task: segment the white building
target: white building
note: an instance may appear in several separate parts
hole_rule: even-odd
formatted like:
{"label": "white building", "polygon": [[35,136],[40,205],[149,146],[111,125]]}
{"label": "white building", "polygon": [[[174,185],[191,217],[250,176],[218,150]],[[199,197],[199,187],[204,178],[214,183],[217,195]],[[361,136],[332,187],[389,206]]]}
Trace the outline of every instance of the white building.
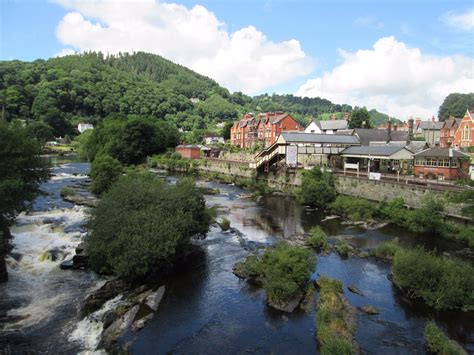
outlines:
{"label": "white building", "polygon": [[206,145],[209,145],[221,143],[225,143],[224,138],[222,137],[215,136],[211,136],[209,137],[205,137],[204,140]]}
{"label": "white building", "polygon": [[79,123],[77,127],[78,131],[81,133],[85,132],[87,130],[92,129],[95,127],[91,124],[87,123]]}
{"label": "white building", "polygon": [[348,129],[348,121],[344,119],[342,120],[336,120],[332,119],[325,121],[316,121],[312,120],[305,130],[305,133],[316,133],[333,134],[339,131]]}

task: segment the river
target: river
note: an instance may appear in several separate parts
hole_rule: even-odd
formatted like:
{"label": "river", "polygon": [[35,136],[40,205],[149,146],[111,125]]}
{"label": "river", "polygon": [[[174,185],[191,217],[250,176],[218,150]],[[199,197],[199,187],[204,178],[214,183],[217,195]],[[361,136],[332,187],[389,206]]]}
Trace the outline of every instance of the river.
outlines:
{"label": "river", "polygon": [[[231,185],[199,181],[200,186],[220,189],[217,195],[206,195],[207,206],[219,206],[219,217],[229,218],[232,227],[242,232],[242,238],[213,226],[206,238],[196,242],[203,250],[202,255],[177,273],[162,282],[167,286],[165,296],[155,317],[140,332],[127,332],[120,342],[127,344],[131,353],[142,354],[180,353],[184,354],[263,353],[291,354],[318,353],[315,336],[315,311],[284,314],[266,306],[264,292],[237,278],[232,272],[233,265],[258,248],[308,232],[311,227],[320,224],[333,239],[342,238],[360,248],[370,248],[383,241],[397,237],[406,245],[422,244],[443,251],[452,252],[453,246],[443,241],[409,235],[403,229],[387,227],[372,232],[341,224],[339,220],[321,221],[325,216],[317,210],[309,210],[298,204],[290,197],[270,195],[256,201],[248,197],[250,192]],[[58,270],[59,260],[44,259],[44,250],[60,247],[63,256],[70,253],[81,238],[85,216],[83,208],[66,203],[59,198],[59,190],[66,185],[80,185],[84,180],[88,165],[75,163],[55,166],[53,179],[41,187],[50,194],[37,199],[33,205],[33,213],[19,215],[13,230],[13,255],[8,258],[10,281],[0,286],[1,305],[0,332],[0,347],[16,352],[24,350],[46,353],[73,353],[83,350],[94,350],[102,327],[90,317],[82,320],[77,318],[79,304],[88,292],[103,281],[91,272]],[[389,280],[390,265],[371,258],[357,258],[341,259],[337,254],[318,255],[313,280],[324,274],[344,282],[346,299],[354,306],[373,305],[381,312],[377,315],[358,314],[356,337],[362,349],[369,354],[385,353],[390,354],[424,353],[423,329],[427,319],[432,319],[470,352],[474,352],[474,315],[455,312],[435,312],[419,304],[406,301]],[[346,290],[350,283],[364,292],[364,296],[359,296]],[[175,181],[175,177],[163,177],[171,182]]]}

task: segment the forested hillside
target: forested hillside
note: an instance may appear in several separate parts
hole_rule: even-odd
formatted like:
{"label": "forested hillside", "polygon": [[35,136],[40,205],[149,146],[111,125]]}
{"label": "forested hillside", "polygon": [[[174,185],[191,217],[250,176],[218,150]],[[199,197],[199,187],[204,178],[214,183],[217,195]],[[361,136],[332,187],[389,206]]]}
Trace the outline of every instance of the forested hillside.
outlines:
{"label": "forested hillside", "polygon": [[466,112],[467,109],[472,110],[474,109],[474,93],[464,94],[456,93],[452,93],[446,97],[439,109],[438,117],[441,122],[449,118],[449,116],[453,116],[458,118],[462,118]]}
{"label": "forested hillside", "polygon": [[[96,123],[111,115],[115,118],[125,117],[136,115],[168,121],[184,131],[202,132],[203,130],[214,129],[217,122],[233,121],[245,112],[282,111],[291,113],[302,123],[308,122],[311,117],[317,117],[325,113],[352,111],[352,106],[334,104],[327,100],[319,98],[303,98],[290,95],[261,95],[253,98],[238,92],[232,94],[213,80],[184,67],[173,63],[159,56],[145,53],[125,54],[114,56],[105,56],[100,53],[87,53],[83,54],[30,62],[10,61],[0,63],[0,102],[2,106],[2,116],[7,120],[19,119],[41,121],[52,127],[55,136],[75,135],[74,125],[82,121]],[[372,124],[377,125],[389,117],[372,109]]]}

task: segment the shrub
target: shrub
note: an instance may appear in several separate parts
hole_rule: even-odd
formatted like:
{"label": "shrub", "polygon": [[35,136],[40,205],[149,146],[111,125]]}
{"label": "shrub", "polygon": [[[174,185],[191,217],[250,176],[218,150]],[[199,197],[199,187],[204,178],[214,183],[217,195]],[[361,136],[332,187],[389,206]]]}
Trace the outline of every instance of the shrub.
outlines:
{"label": "shrub", "polygon": [[382,243],[375,248],[371,250],[371,255],[372,255],[379,258],[385,259],[392,260],[395,254],[400,248],[400,247],[397,240],[390,240],[392,241],[387,241]]}
{"label": "shrub", "polygon": [[349,253],[352,249],[350,245],[345,241],[341,240],[342,241],[338,241],[335,246],[336,250],[341,256],[346,257],[347,257]]}
{"label": "shrub", "polygon": [[315,258],[310,251],[302,247],[292,246],[283,243],[279,243],[275,248],[268,249],[263,256],[262,260],[264,273],[264,288],[268,298],[275,302],[283,303],[291,299],[295,294],[308,280],[315,265]]}
{"label": "shrub", "polygon": [[203,234],[207,232],[210,219],[205,208],[205,202],[203,197],[190,179],[182,179],[175,185],[168,185],[150,173],[130,173],[129,175],[120,177],[104,196],[92,213],[92,218],[90,222],[91,233],[88,239],[91,267],[98,272],[112,273],[122,278],[133,279],[137,278],[171,263],[178,252],[189,244],[190,238],[197,234]]}
{"label": "shrub", "polygon": [[96,194],[101,194],[109,189],[111,185],[115,182],[122,172],[122,167],[119,161],[107,155],[100,155],[92,162],[90,174],[93,181],[91,187],[92,192]]}
{"label": "shrub", "polygon": [[410,250],[401,249],[395,253],[393,267],[394,281],[409,297],[422,299],[430,306],[440,310],[445,309],[461,309],[464,311],[470,311],[474,310],[474,267],[469,263],[453,259],[449,259],[436,256],[431,252],[427,252],[422,247]]}
{"label": "shrub", "polygon": [[336,199],[336,192],[333,174],[329,172],[322,172],[319,167],[315,167],[309,171],[303,171],[301,188],[295,189],[295,194],[297,199],[300,203],[325,208]]}
{"label": "shrub", "polygon": [[435,354],[448,355],[462,355],[466,353],[459,344],[450,339],[432,322],[428,322],[425,328],[424,333],[427,347],[430,352]]}
{"label": "shrub", "polygon": [[238,263],[234,266],[234,272],[239,276],[245,278],[255,278],[262,277],[264,274],[263,264],[260,256],[250,255],[245,260]]}
{"label": "shrub", "polygon": [[407,218],[407,210],[405,207],[405,203],[403,198],[397,198],[390,201],[384,201],[380,202],[377,210],[377,214],[381,217],[389,221],[398,225],[404,224]]}
{"label": "shrub", "polygon": [[325,232],[318,226],[311,228],[309,237],[305,242],[305,244],[313,248],[318,249],[325,249],[327,246],[327,236]]}
{"label": "shrub", "polygon": [[353,330],[346,317],[348,313],[344,303],[343,292],[343,286],[341,282],[322,275],[318,282],[320,289],[320,298],[316,316],[317,338],[321,346],[321,354],[353,354],[351,341],[353,336],[352,334]]}
{"label": "shrub", "polygon": [[60,192],[60,196],[63,197],[71,196],[75,194],[75,190],[69,187],[63,187]]}
{"label": "shrub", "polygon": [[376,205],[368,200],[347,196],[343,196],[341,195],[336,198],[335,202],[331,204],[331,208],[337,212],[353,220],[368,220],[373,218],[376,212]]}
{"label": "shrub", "polygon": [[230,221],[226,218],[222,218],[221,222],[219,224],[223,232],[224,231],[228,231],[230,228]]}
{"label": "shrub", "polygon": [[459,228],[458,230],[457,239],[467,242],[470,248],[474,248],[474,228],[470,227],[457,227]]}

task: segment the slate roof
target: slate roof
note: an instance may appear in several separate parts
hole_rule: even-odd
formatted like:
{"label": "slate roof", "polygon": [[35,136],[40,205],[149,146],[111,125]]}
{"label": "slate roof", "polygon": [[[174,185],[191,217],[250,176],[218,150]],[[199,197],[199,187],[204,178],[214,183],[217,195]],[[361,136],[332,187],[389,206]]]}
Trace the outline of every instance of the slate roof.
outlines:
{"label": "slate roof", "polygon": [[359,141],[357,137],[349,135],[329,134],[317,134],[313,133],[293,132],[282,132],[281,134],[283,138],[286,142],[297,143],[312,143],[347,144],[351,144],[358,145]]}
{"label": "slate roof", "polygon": [[320,128],[324,131],[329,130],[342,130],[347,129],[349,123],[345,120],[328,120],[326,121],[318,121],[316,122]]}
{"label": "slate roof", "polygon": [[343,150],[340,154],[343,155],[361,155],[386,156],[390,156],[404,149],[404,147],[396,146],[352,146],[354,147],[349,147]]}
{"label": "slate roof", "polygon": [[[450,148],[449,148],[432,147],[424,150],[416,154],[415,153],[415,157],[443,157],[448,158],[449,154]],[[453,157],[466,158],[470,157],[466,154],[454,149],[451,149],[453,153]]]}
{"label": "slate roof", "polygon": [[[359,128],[355,128],[352,133],[359,137],[360,143],[363,146],[369,146],[371,142],[387,142],[388,138],[388,131],[386,130],[373,129]],[[408,136],[408,132],[404,131],[393,131],[392,129],[390,136],[391,137],[390,142],[401,141],[406,141]],[[342,133],[347,134],[344,132],[337,132]]]}
{"label": "slate roof", "polygon": [[418,127],[418,129],[427,130],[440,130],[442,127],[444,123],[445,122],[438,121],[440,122],[422,121],[421,121]]}

